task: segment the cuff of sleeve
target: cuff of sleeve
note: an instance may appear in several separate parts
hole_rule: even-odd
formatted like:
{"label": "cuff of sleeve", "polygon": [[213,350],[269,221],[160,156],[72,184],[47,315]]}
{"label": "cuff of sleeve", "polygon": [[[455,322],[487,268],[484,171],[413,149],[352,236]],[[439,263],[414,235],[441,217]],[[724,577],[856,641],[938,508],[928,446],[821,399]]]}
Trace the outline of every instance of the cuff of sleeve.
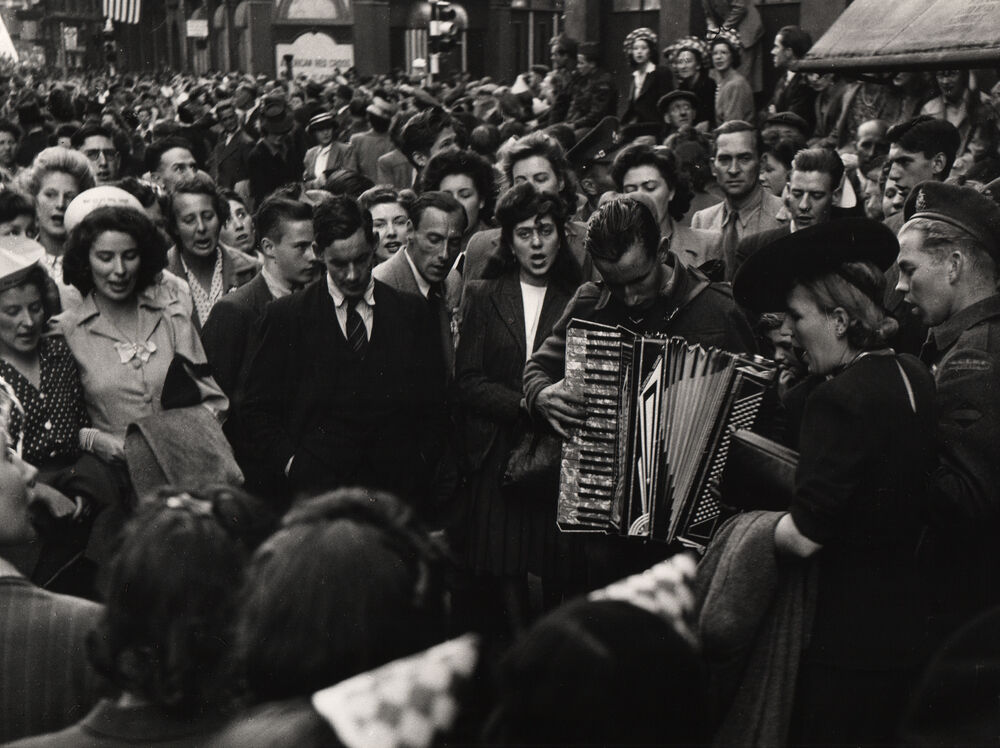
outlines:
{"label": "cuff of sleeve", "polygon": [[831,529],[828,523],[824,523],[822,519],[811,512],[804,506],[800,504],[794,504],[791,508],[790,512],[797,528],[808,539],[820,545],[825,545],[834,538],[835,534]]}

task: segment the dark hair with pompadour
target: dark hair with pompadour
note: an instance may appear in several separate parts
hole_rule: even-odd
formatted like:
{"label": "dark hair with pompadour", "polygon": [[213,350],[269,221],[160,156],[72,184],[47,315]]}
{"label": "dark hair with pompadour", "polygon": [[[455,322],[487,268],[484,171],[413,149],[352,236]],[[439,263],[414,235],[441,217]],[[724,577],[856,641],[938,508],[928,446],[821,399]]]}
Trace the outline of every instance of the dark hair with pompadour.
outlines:
{"label": "dark hair with pompadour", "polygon": [[609,262],[616,262],[634,246],[639,243],[650,256],[657,253],[660,241],[660,232],[656,218],[650,208],[639,200],[626,196],[612,200],[599,208],[590,218],[584,247],[593,257]]}
{"label": "dark hair with pompadour", "polygon": [[334,241],[343,240],[351,237],[360,229],[364,231],[365,239],[374,250],[375,238],[371,213],[367,209],[363,209],[354,198],[346,195],[338,195],[322,202],[314,208],[313,217],[317,245],[321,253],[330,247]]}

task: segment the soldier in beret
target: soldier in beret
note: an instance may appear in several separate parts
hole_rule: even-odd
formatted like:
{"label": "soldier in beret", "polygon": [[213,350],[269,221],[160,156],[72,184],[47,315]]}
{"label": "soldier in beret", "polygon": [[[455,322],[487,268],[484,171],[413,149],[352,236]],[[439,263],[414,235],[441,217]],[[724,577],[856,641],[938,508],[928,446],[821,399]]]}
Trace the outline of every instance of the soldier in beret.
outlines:
{"label": "soldier in beret", "polygon": [[942,628],[954,627],[987,607],[1000,603],[1000,551],[996,539],[1000,523],[1000,294],[996,291],[1000,258],[1000,206],[973,189],[931,181],[915,186],[904,208],[905,223],[900,231],[899,278],[897,286],[930,331],[920,357],[932,369],[937,387],[941,466],[935,476],[932,506],[936,546],[928,551],[942,577],[939,589],[949,597],[941,599]]}
{"label": "soldier in beret", "polygon": [[617,101],[617,90],[610,74],[599,67],[600,54],[598,45],[590,42],[579,45],[576,72],[570,85],[571,99],[565,121],[574,128],[578,137],[582,137],[588,131],[599,123],[602,118],[615,113]]}

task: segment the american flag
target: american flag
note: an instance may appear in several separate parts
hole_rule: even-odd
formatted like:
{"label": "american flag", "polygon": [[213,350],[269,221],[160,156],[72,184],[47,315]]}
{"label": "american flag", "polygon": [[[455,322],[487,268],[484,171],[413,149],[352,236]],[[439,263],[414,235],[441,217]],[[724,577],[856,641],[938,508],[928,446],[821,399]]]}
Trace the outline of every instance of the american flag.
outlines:
{"label": "american flag", "polygon": [[104,16],[110,20],[130,24],[138,24],[140,17],[142,0],[103,0],[103,8]]}

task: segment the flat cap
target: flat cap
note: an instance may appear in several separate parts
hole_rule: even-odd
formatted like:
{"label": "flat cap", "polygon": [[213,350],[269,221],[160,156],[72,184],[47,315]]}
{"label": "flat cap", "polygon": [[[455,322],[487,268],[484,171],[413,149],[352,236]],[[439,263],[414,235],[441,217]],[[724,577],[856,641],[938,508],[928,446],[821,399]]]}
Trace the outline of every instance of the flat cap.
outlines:
{"label": "flat cap", "polygon": [[674,102],[680,100],[688,101],[697,111],[699,104],[697,96],[691,91],[683,89],[677,89],[662,96],[657,102],[657,106],[660,112],[665,115],[670,105]]}
{"label": "flat cap", "polygon": [[996,262],[1000,263],[1000,206],[988,196],[970,187],[965,187],[934,181],[926,181],[916,186],[910,193],[904,206],[904,220],[908,222],[913,219],[922,218],[944,222],[958,228],[977,240],[984,246]]}
{"label": "flat cap", "polygon": [[787,111],[774,113],[766,118],[763,127],[765,128],[772,125],[783,125],[795,128],[807,137],[811,134],[810,128],[806,120],[793,112]]}

